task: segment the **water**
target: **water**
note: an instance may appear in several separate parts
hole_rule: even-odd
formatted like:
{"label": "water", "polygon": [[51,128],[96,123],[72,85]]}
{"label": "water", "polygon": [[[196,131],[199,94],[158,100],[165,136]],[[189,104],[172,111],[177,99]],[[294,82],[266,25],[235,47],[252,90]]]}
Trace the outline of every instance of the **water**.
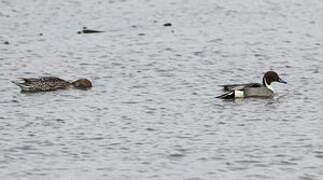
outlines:
{"label": "water", "polygon": [[[319,180],[323,178],[323,134],[322,111],[323,103],[322,86],[323,2],[318,0],[309,1],[253,0],[214,1],[174,0],[93,1],[71,0],[48,1],[38,0],[1,0],[0,5],[0,84],[0,179],[10,180],[41,179],[111,179],[126,180],[130,179],[241,180],[277,179],[286,180]],[[225,101],[213,98],[223,93],[219,85],[225,83],[250,82],[260,82],[264,72],[275,69],[288,84],[273,84],[278,94],[272,99],[248,99],[236,101]],[[10,81],[22,77],[50,76],[55,76],[72,81],[82,77],[92,79],[94,87],[87,91],[72,89],[44,93],[24,94]],[[99,34],[76,34],[83,26],[107,32]],[[165,22],[173,25],[164,27]]]}

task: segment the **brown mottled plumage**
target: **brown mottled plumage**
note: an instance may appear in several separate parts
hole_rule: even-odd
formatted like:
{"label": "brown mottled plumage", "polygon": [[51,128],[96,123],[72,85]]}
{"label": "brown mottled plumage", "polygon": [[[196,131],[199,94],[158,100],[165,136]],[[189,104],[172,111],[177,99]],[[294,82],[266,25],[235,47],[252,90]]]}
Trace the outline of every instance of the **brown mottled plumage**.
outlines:
{"label": "brown mottled plumage", "polygon": [[86,79],[82,79],[72,82],[66,81],[62,79],[55,77],[42,77],[40,78],[22,78],[23,82],[11,81],[20,87],[24,92],[31,92],[48,91],[52,91],[60,89],[64,89],[68,88],[72,86],[76,88],[83,89],[87,89],[92,87],[92,82]]}

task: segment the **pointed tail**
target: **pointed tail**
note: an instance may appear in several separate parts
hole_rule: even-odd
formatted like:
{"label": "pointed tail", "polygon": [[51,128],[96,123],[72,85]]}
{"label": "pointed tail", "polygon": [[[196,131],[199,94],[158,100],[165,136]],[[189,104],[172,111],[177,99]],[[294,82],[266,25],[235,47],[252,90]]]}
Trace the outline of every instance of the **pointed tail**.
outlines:
{"label": "pointed tail", "polygon": [[227,99],[231,99],[235,98],[235,91],[230,91],[222,95],[216,97],[216,98]]}
{"label": "pointed tail", "polygon": [[17,86],[21,86],[20,82],[21,83],[22,82],[16,81],[10,81],[13,83],[17,85]]}
{"label": "pointed tail", "polygon": [[28,91],[30,87],[26,85],[21,82],[17,81],[10,81],[20,87],[22,90],[23,91]]}

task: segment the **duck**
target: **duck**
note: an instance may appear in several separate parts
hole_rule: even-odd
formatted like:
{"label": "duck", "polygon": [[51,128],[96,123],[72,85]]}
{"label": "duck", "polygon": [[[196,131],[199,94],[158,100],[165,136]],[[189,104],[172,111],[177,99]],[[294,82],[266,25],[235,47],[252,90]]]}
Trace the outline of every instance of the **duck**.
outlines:
{"label": "duck", "polygon": [[277,82],[285,84],[287,84],[287,82],[281,79],[277,73],[273,71],[269,71],[264,74],[262,81],[262,83],[253,83],[235,84],[231,84],[221,85],[226,93],[222,95],[216,97],[216,98],[227,99],[241,98],[256,97],[273,97],[273,96],[275,92],[271,85],[273,82]]}
{"label": "duck", "polygon": [[82,90],[88,89],[92,87],[92,84],[90,80],[86,79],[80,79],[72,82],[66,81],[57,77],[41,77],[39,78],[21,78],[21,81],[12,81],[12,83],[13,83],[20,87],[22,92],[34,92],[49,91],[53,91],[61,89],[66,89],[70,87],[73,87],[79,89],[84,89]]}

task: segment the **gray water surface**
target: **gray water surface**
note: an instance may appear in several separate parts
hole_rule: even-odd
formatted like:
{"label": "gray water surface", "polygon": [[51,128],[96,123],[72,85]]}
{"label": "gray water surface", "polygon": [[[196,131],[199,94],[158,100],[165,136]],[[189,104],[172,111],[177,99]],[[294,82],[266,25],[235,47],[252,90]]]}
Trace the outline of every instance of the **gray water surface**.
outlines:
{"label": "gray water surface", "polygon": [[[90,179],[99,180],[113,179],[120,180],[138,179],[233,180],[323,180],[323,92],[322,60],[323,54],[323,1],[279,0],[236,0],[226,1],[204,0],[129,0],[111,1],[58,0],[54,1],[32,0],[0,0],[0,180],[7,180],[86,180]],[[223,93],[220,84],[233,83],[260,82],[264,72],[270,70],[277,71],[288,84],[273,84],[277,93],[273,99],[247,99],[235,101],[225,101],[214,98]],[[90,78],[95,86],[87,91],[71,89],[52,92],[28,94],[20,92],[18,87],[9,82],[21,77],[56,76],[68,80]],[[107,32],[98,34],[76,34],[83,26]],[[164,27],[165,22],[173,25]]]}

